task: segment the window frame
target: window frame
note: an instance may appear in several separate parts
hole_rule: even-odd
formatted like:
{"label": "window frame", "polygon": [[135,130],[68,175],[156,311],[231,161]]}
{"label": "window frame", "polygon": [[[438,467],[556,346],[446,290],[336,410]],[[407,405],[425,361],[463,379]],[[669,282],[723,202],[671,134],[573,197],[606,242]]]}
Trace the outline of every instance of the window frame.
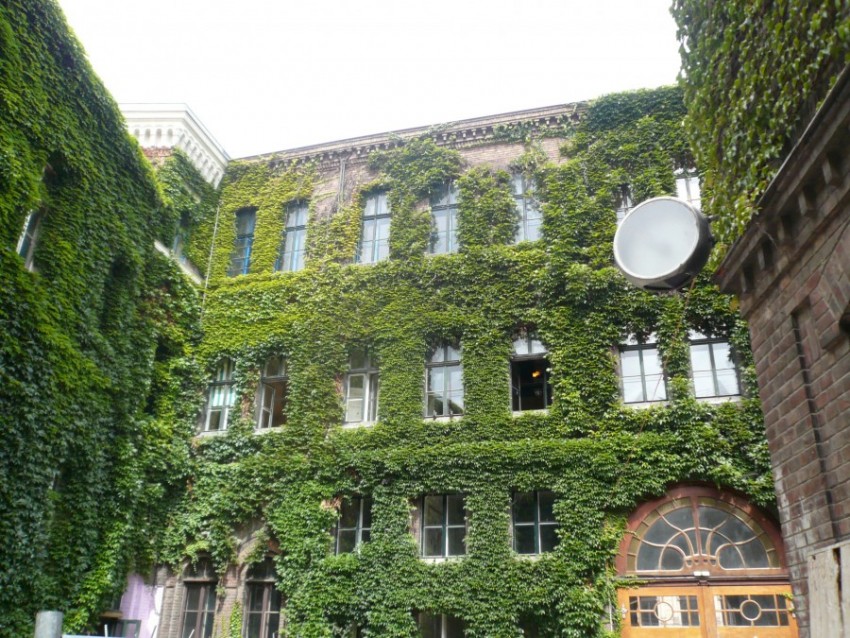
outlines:
{"label": "window frame", "polygon": [[[286,364],[286,358],[279,354],[268,357],[262,369],[258,391],[257,410],[257,420],[254,428],[259,431],[264,431],[284,426],[287,421],[286,411],[288,400],[288,370]],[[276,359],[279,364],[277,374],[268,375],[270,363]],[[280,401],[280,412],[282,419],[280,423],[274,424],[274,416],[276,412],[275,404]],[[277,397],[277,389],[275,385],[282,385],[281,396]],[[270,408],[267,404],[266,398],[271,391]]]}
{"label": "window frame", "polygon": [[[208,385],[207,392],[207,400],[203,425],[202,433],[221,432],[226,431],[229,425],[230,413],[236,402],[236,395],[233,377],[235,366],[231,359],[225,358],[220,361],[216,368],[213,379]],[[215,410],[219,410],[221,414],[219,421],[219,427],[215,429],[210,429],[211,416]],[[222,388],[222,396],[225,402],[213,405],[214,389]]]}
{"label": "window frame", "polygon": [[[533,179],[528,177],[523,173],[519,172],[511,174],[511,193],[515,201],[518,218],[517,228],[513,243],[517,244],[527,241],[537,241],[542,239],[543,212],[540,207],[540,203],[535,196],[536,186]],[[532,225],[536,233],[536,237],[530,237],[529,230],[529,220],[538,222]]]}
{"label": "window frame", "polygon": [[[669,400],[668,378],[658,346],[655,335],[651,334],[643,340],[631,336],[625,344],[620,344],[618,350],[620,390],[622,400],[625,405],[637,405],[653,403],[662,403]],[[627,378],[624,374],[623,353],[638,351],[638,359],[640,371],[639,377],[630,374],[628,379],[641,378],[642,400],[630,401],[626,399],[625,384]],[[661,387],[663,391],[663,398],[649,398],[658,394],[657,392],[649,393],[647,384],[644,355],[645,352],[656,351],[661,372]]]}
{"label": "window frame", "polygon": [[[463,376],[463,359],[461,343],[456,342],[442,342],[438,345],[431,348],[426,361],[425,382],[425,418],[450,418],[463,416],[465,409],[464,401],[465,393],[465,386]],[[460,386],[461,412],[452,412],[452,397],[457,395],[458,391],[452,389],[450,377],[452,367],[460,371],[461,382]],[[431,372],[439,369],[443,369],[443,385],[441,393],[434,392],[431,387]],[[432,403],[430,399],[432,397],[444,397],[440,414],[431,411]],[[437,352],[442,352],[442,359],[438,361],[433,360]],[[449,359],[450,350],[457,353],[457,359]]]}
{"label": "window frame", "polygon": [[[457,236],[459,201],[459,191],[453,179],[441,185],[436,193],[432,194],[430,199],[431,221],[432,228],[429,240],[428,253],[432,255],[443,254],[453,254],[458,252],[459,246]],[[442,251],[435,250],[436,239],[443,233],[437,232],[437,213],[444,213],[446,217],[446,250]]]}
{"label": "window frame", "polygon": [[34,255],[38,243],[42,221],[44,215],[42,209],[35,209],[28,212],[20,235],[16,247],[16,251],[19,256],[23,258],[26,270],[33,272],[35,271],[34,260]]}
{"label": "window frame", "polygon": [[[740,368],[735,353],[734,349],[728,339],[708,336],[694,331],[689,331],[689,350],[690,378],[694,397],[699,400],[723,399],[733,397],[738,397],[742,395]],[[714,390],[713,394],[697,394],[693,352],[693,347],[707,345],[708,349],[712,385]],[[737,392],[732,393],[719,393],[718,370],[714,346],[721,344],[728,346],[731,368],[724,369],[733,369]]]}
{"label": "window frame", "polygon": [[[466,495],[462,493],[445,493],[441,494],[427,494],[419,497],[418,506],[420,515],[419,528],[419,553],[421,558],[430,559],[439,559],[458,558],[468,555],[466,540],[469,522],[469,517],[466,505]],[[426,524],[426,499],[438,497],[441,499],[442,515],[440,525]],[[426,531],[435,529],[441,530],[442,538],[441,554],[426,554]],[[449,498],[461,498],[464,519],[462,524],[454,523],[449,523]],[[462,542],[463,546],[463,553],[450,553],[449,531],[463,528],[464,534]]]}
{"label": "window frame", "polygon": [[[535,329],[523,329],[514,335],[512,343],[512,354],[510,358],[511,408],[513,412],[523,412],[539,410],[548,410],[552,403],[553,395],[551,380],[551,366],[548,349],[539,337]],[[517,369],[523,362],[542,361],[546,363],[543,369],[543,408],[522,408],[522,383]],[[528,352],[521,354],[517,353],[516,343],[525,340]],[[542,351],[535,352],[535,343],[539,344]]]}
{"label": "window frame", "polygon": [[[372,349],[367,347],[360,349],[354,349],[349,358],[349,369],[345,376],[344,389],[344,410],[343,421],[344,425],[351,426],[362,424],[372,424],[377,422],[380,393],[380,376],[379,369],[372,355]],[[355,378],[363,378],[362,419],[349,419],[350,403],[355,400],[351,395],[351,381]],[[362,352],[364,362],[362,367],[353,367],[354,353]]]}
{"label": "window frame", "polygon": [[[371,495],[353,495],[340,500],[339,517],[333,530],[334,544],[334,554],[338,555],[350,553],[359,553],[362,544],[370,541],[371,537],[373,506],[373,499]],[[347,502],[356,509],[355,527],[342,527],[340,523],[343,519],[343,508]],[[355,531],[355,543],[351,550],[340,550],[340,542],[341,532],[350,532]],[[369,526],[365,525],[367,511]]]}
{"label": "window frame", "polygon": [[[228,277],[234,277],[248,274],[250,270],[251,258],[256,227],[257,207],[244,207],[239,209],[235,213],[234,221],[236,228],[236,233],[228,271]],[[250,232],[240,232],[241,226],[240,220],[244,218],[246,219],[250,218]]]}
{"label": "window frame", "polygon": [[[309,220],[309,203],[300,199],[288,204],[285,209],[286,214],[285,227],[278,256],[274,265],[274,270],[282,272],[296,272],[303,269],[306,257],[306,248],[307,228]],[[294,249],[290,244],[290,238],[293,244],[298,243]]]}
{"label": "window frame", "polygon": [[[512,550],[516,553],[523,556],[534,556],[552,552],[557,548],[560,540],[558,538],[552,548],[543,550],[541,533],[543,527],[551,527],[556,530],[560,528],[560,522],[556,520],[550,521],[543,521],[541,516],[540,495],[547,495],[552,497],[553,507],[557,498],[553,490],[533,490],[531,491],[513,491],[511,499]],[[534,520],[530,522],[516,522],[516,500],[518,496],[532,494],[534,499]],[[516,527],[534,527],[534,552],[520,552],[517,548],[517,536]]]}
{"label": "window frame", "polygon": [[[355,263],[362,264],[372,264],[389,259],[389,243],[391,228],[391,209],[387,190],[372,191],[365,198],[361,219],[361,230],[355,257]],[[376,239],[376,232],[386,221],[387,233],[386,239]],[[367,222],[373,222],[371,239],[366,240]],[[381,247],[386,243],[386,256],[381,257]],[[369,245],[368,255],[364,253],[364,248]],[[380,202],[384,204],[382,213]],[[371,208],[373,212],[369,213],[371,203]]]}
{"label": "window frame", "polygon": [[[183,580],[183,596],[181,616],[180,638],[187,638],[192,631],[192,638],[208,638],[212,635],[215,624],[218,577],[215,573],[209,558],[202,558],[194,565],[190,564],[184,569]],[[189,601],[189,591],[198,589],[198,609],[188,609]],[[190,612],[197,614],[193,626],[187,626],[187,616]]]}
{"label": "window frame", "polygon": [[[245,601],[243,625],[243,635],[247,638],[252,638],[249,631],[251,616],[260,616],[260,629],[256,638],[265,638],[269,635],[270,630],[274,630],[274,635],[279,635],[281,615],[283,604],[282,592],[276,587],[277,581],[276,572],[272,557],[268,556],[261,562],[248,567],[245,579]],[[252,596],[257,590],[261,591],[262,599],[259,612],[252,610]],[[261,566],[265,571],[264,575],[258,575],[254,570]],[[272,608],[275,601],[277,606],[276,610]],[[276,616],[276,620],[272,617]]]}

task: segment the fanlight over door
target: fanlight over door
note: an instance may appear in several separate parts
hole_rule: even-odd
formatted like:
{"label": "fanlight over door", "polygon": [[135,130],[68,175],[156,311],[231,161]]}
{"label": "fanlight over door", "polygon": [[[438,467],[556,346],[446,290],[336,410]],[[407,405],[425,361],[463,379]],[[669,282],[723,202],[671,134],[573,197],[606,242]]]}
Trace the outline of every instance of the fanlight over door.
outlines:
{"label": "fanlight over door", "polygon": [[742,499],[707,488],[677,488],[663,499],[640,507],[629,520],[629,531],[621,546],[618,567],[622,575],[636,576],[644,584],[639,587],[620,589],[619,596],[624,638],[796,638],[797,634],[780,537],[774,525],[755,508]]}

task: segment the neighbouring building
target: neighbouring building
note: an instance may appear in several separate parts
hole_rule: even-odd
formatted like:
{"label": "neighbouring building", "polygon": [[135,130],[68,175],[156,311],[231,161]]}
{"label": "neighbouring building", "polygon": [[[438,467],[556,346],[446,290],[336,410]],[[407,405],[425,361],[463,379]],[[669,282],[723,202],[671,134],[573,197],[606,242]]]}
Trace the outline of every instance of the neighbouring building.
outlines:
{"label": "neighbouring building", "polygon": [[850,306],[850,244],[848,238],[850,180],[847,148],[850,119],[850,82],[846,63],[850,49],[850,5],[819,0],[796,0],[788,4],[730,1],[712,11],[701,1],[679,0],[673,4],[683,42],[683,77],[692,147],[706,177],[704,202],[721,243],[716,280],[724,291],[736,294],[750,329],[783,532],[802,637],[850,636],[850,548],[850,399],[850,340],[847,335]]}
{"label": "neighbouring building", "polygon": [[777,521],[761,415],[745,326],[728,298],[704,280],[683,295],[652,296],[629,288],[613,266],[610,244],[617,223],[635,203],[660,194],[678,194],[699,205],[699,180],[680,130],[684,111],[679,89],[666,88],[317,145],[232,161],[222,179],[217,214],[194,226],[194,251],[210,255],[200,340],[194,352],[207,378],[204,408],[185,416],[196,435],[187,464],[187,491],[170,506],[157,548],[161,566],[136,578],[121,607],[147,616],[140,635],[161,638],[315,636],[597,636],[607,629],[629,636],[719,636],[742,631],[797,636],[785,555]]}

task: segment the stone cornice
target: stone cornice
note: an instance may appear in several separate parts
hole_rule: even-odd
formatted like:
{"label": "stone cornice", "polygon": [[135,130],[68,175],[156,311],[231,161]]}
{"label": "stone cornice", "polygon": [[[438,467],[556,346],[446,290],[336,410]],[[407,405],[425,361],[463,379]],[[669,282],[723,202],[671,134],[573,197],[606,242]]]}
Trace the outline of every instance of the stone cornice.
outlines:
{"label": "stone cornice", "polygon": [[185,152],[193,165],[210,184],[217,186],[230,159],[227,153],[188,106],[184,104],[155,104],[121,104],[120,108],[125,119],[129,131],[144,149],[178,148]]}
{"label": "stone cornice", "polygon": [[509,127],[517,125],[525,125],[540,131],[553,128],[568,122],[577,122],[586,109],[586,102],[578,102],[474,118],[440,125],[418,127],[336,141],[242,158],[243,161],[269,162],[272,166],[294,162],[314,161],[321,164],[338,162],[342,159],[365,161],[371,151],[388,149],[397,146],[407,140],[429,135],[442,146],[457,148],[501,140],[510,141]]}

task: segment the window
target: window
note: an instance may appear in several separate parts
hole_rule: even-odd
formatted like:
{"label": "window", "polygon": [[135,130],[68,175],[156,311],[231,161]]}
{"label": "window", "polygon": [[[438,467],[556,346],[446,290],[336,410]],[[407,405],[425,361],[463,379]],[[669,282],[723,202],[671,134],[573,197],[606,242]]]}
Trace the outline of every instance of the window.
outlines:
{"label": "window", "polygon": [[667,399],[666,380],[654,335],[650,335],[644,343],[633,338],[629,339],[626,345],[620,347],[621,380],[622,384],[623,399],[625,403],[639,403],[657,401],[663,401]]}
{"label": "window", "polygon": [[276,573],[273,559],[269,557],[262,562],[254,565],[249,569],[246,580],[247,601],[244,614],[245,638],[278,638],[280,629],[280,614],[282,597],[280,592],[275,585],[276,581]]}
{"label": "window", "polygon": [[690,337],[691,341],[690,346],[691,367],[695,397],[700,398],[735,396],[740,395],[740,390],[737,367],[733,359],[730,344],[726,341],[719,339],[713,339],[691,330]]}
{"label": "window", "polygon": [[466,554],[466,519],[465,500],[463,495],[453,494],[447,495],[424,495],[420,508],[421,516],[421,557],[437,557],[460,556]]}
{"label": "window", "polygon": [[379,374],[368,349],[357,349],[352,352],[350,359],[350,369],[346,376],[345,389],[345,422],[350,424],[371,423],[376,422],[379,390]]}
{"label": "window", "polygon": [[183,609],[183,623],[180,638],[211,638],[213,630],[215,611],[217,578],[209,559],[201,559],[197,565],[187,567],[184,576],[185,595]]}
{"label": "window", "polygon": [[618,225],[625,218],[634,206],[633,200],[632,199],[630,187],[625,184],[620,186],[617,200],[616,217]]}
{"label": "window", "polygon": [[38,239],[41,219],[42,215],[40,211],[31,211],[27,216],[24,225],[23,230],[18,242],[17,248],[17,252],[24,260],[25,269],[32,271],[34,270],[34,254]]}
{"label": "window", "polygon": [[371,532],[372,498],[368,496],[354,496],[341,502],[340,517],[334,532],[335,542],[335,554],[355,552],[361,544],[370,540]]}
{"label": "window", "polygon": [[515,243],[538,240],[541,235],[542,214],[539,208],[539,204],[534,196],[533,182],[522,174],[513,174],[512,179],[512,189],[518,215],[518,226]]}
{"label": "window", "polygon": [[547,350],[534,331],[523,331],[513,341],[513,355],[511,360],[512,398],[512,410],[519,411],[545,409],[552,403],[552,394],[549,373],[549,362],[547,356]]}
{"label": "window", "polygon": [[417,622],[422,638],[463,638],[465,631],[465,623],[460,619],[456,617],[442,614],[434,614],[426,612],[419,612]]}
{"label": "window", "polygon": [[306,239],[306,230],[308,215],[308,205],[304,202],[296,202],[288,206],[284,240],[279,257],[275,264],[275,271],[300,271],[304,266]]}
{"label": "window", "polygon": [[236,216],[236,238],[234,244],[228,276],[235,276],[247,274],[249,270],[254,234],[256,214],[256,209],[250,208],[238,210]]}
{"label": "window", "polygon": [[228,425],[229,413],[235,402],[235,390],[232,379],[233,371],[233,363],[228,359],[224,359],[216,370],[214,377],[208,388],[207,412],[203,431],[217,431],[226,430]]}
{"label": "window", "polygon": [[694,169],[681,169],[676,172],[676,187],[677,197],[689,203],[696,208],[700,210],[701,204],[701,196],[699,178]]}
{"label": "window", "polygon": [[267,361],[261,377],[257,429],[264,429],[281,426],[286,423],[287,381],[285,361],[282,356],[272,356]]}
{"label": "window", "polygon": [[443,344],[432,349],[429,355],[426,367],[426,417],[450,416],[463,414],[464,404],[463,372],[461,361],[461,353],[459,345]]}
{"label": "window", "polygon": [[457,240],[457,228],[458,194],[456,186],[453,182],[449,182],[438,190],[431,198],[432,229],[429,252],[433,254],[443,254],[457,252],[458,247]]}
{"label": "window", "polygon": [[513,534],[513,548],[519,554],[538,554],[552,551],[558,544],[557,530],[559,526],[553,513],[554,495],[551,491],[534,491],[532,492],[518,492],[513,495],[512,510]]}
{"label": "window", "polygon": [[386,192],[378,192],[367,196],[363,215],[361,237],[356,257],[356,263],[373,263],[387,259],[389,255],[390,211]]}

